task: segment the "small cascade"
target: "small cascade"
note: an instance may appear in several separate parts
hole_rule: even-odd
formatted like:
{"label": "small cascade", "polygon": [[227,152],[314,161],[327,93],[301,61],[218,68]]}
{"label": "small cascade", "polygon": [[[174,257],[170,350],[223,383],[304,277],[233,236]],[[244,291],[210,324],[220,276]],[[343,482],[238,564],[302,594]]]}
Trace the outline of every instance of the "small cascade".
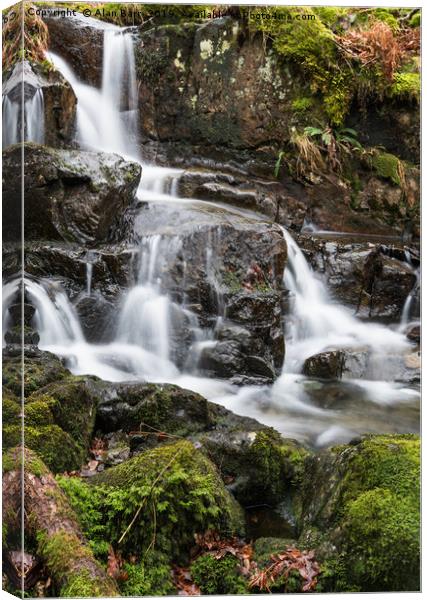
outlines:
{"label": "small cascade", "polygon": [[44,143],[45,130],[44,121],[44,99],[43,92],[40,88],[35,91],[33,95],[24,102],[24,129],[22,132],[22,116],[21,103],[20,99],[10,100],[7,95],[3,95],[2,100],[2,112],[3,116],[2,121],[2,142],[3,148],[13,144],[19,143],[23,137],[23,141],[31,141],[42,144]]}
{"label": "small cascade", "polygon": [[412,317],[415,309],[420,307],[416,306],[419,301],[420,275],[420,268],[414,265],[409,251],[405,251],[406,262],[411,266],[416,277],[415,283],[412,289],[409,293],[404,303],[399,330],[401,331],[405,331],[411,323],[418,324],[419,320],[412,322]]}
{"label": "small cascade", "polygon": [[70,83],[77,97],[77,140],[82,148],[108,152],[117,153],[128,159],[139,160],[139,154],[137,140],[132,138],[129,133],[135,136],[138,129],[137,93],[133,45],[131,35],[114,26],[109,26],[104,32],[103,76],[101,89],[82,83],[77,77],[64,59],[53,53],[48,53],[49,59]]}
{"label": "small cascade", "polygon": [[305,360],[310,356],[330,348],[354,348],[367,346],[374,352],[387,353],[387,349],[402,350],[407,347],[407,343],[401,334],[379,324],[363,322],[354,317],[349,309],[332,301],[323,282],[318,279],[308,264],[301,250],[291,235],[284,229],[282,230],[288,246],[288,263],[284,276],[284,284],[291,294],[292,309],[289,318],[290,322],[286,332],[288,343],[284,371],[290,373],[300,373]]}
{"label": "small cascade", "polygon": [[47,348],[51,346],[80,342],[85,341],[78,318],[69,301],[65,292],[58,286],[52,283],[44,285],[29,280],[25,280],[25,290],[31,304],[35,307],[35,311],[33,325],[40,335],[40,348]]}
{"label": "small cascade", "polygon": [[25,102],[25,141],[32,141],[40,144],[44,144],[45,131],[44,118],[44,98],[42,89],[38,89],[33,96]]}
{"label": "small cascade", "polygon": [[21,124],[20,119],[21,113],[19,101],[11,101],[7,95],[3,95],[2,100],[2,147],[5,148],[10,145],[18,143],[21,139],[22,136],[21,131]]}

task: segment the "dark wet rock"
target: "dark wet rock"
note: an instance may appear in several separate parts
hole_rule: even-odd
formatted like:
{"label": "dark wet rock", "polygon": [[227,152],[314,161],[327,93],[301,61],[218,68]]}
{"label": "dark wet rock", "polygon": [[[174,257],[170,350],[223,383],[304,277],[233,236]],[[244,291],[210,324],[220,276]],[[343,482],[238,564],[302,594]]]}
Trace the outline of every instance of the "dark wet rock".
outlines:
{"label": "dark wet rock", "polygon": [[410,327],[406,334],[408,339],[411,341],[416,342],[418,345],[420,342],[420,325],[416,325],[411,327]]}
{"label": "dark wet rock", "polygon": [[175,435],[185,436],[210,427],[213,422],[209,410],[208,402],[204,398],[197,394],[172,385],[141,384],[131,383],[106,384],[100,382],[98,386],[99,402],[97,416],[96,427],[107,433],[119,429],[128,433],[137,430],[148,431],[152,428]]}
{"label": "dark wet rock", "polygon": [[[112,302],[124,293],[133,278],[133,258],[137,250],[120,245],[100,245],[89,251],[85,248],[75,243],[44,241],[27,241],[24,246],[24,265],[25,271],[28,275],[38,279],[50,278],[60,282],[72,300],[81,293],[86,293],[88,285],[88,264],[92,264],[91,281],[91,293],[101,292],[107,302]],[[21,259],[21,244],[8,242],[3,245],[3,275],[9,278],[18,272]]]}
{"label": "dark wet rock", "polygon": [[417,279],[414,267],[406,261],[404,247],[395,240],[381,242],[373,238],[342,237],[334,238],[305,234],[301,234],[297,239],[308,261],[315,271],[323,274],[329,289],[338,300],[353,308],[358,316],[395,320],[400,318],[407,297],[413,289]]}
{"label": "dark wet rock", "polygon": [[337,351],[328,351],[317,354],[310,357],[305,361],[303,368],[303,373],[310,377],[317,377],[327,379],[340,379],[342,375],[343,357],[343,352],[335,350]]}
{"label": "dark wet rock", "polygon": [[[59,72],[53,69],[49,69],[40,64],[33,64],[26,61],[17,63],[3,87],[3,96],[7,96],[11,102],[21,103],[22,81],[24,81],[24,96],[25,102],[30,101],[39,90],[43,93],[44,126],[45,133],[44,142],[47,146],[60,147],[70,143],[74,128],[77,101],[71,86]],[[22,118],[18,117],[18,128]]]}
{"label": "dark wet rock", "polygon": [[[151,208],[139,215],[136,227],[141,236],[162,235],[157,251],[161,258],[158,268],[165,289],[171,291],[173,299],[195,311],[202,327],[214,327],[218,315],[225,318],[225,329],[220,325],[217,332],[219,344],[203,350],[200,366],[207,371],[221,377],[237,375],[264,377],[264,382],[271,379],[282,365],[284,353],[284,340],[280,306],[283,272],[286,260],[286,246],[281,228],[276,225],[206,207],[188,208],[184,205],[178,209],[173,207]],[[185,333],[176,338],[181,342],[186,339]],[[179,238],[175,233],[179,226]]]}
{"label": "dark wet rock", "polygon": [[203,348],[199,361],[198,366],[203,372],[210,372],[215,376],[225,378],[230,377],[236,373],[241,372],[244,366],[244,357],[240,351],[240,344],[236,341],[225,341],[214,343],[213,347]]}
{"label": "dark wet rock", "polygon": [[83,16],[76,11],[76,16],[69,17],[54,16],[53,12],[46,8],[43,18],[48,26],[51,51],[58,54],[68,62],[81,80],[95,87],[101,87],[102,81],[104,31],[106,26],[102,21]]}
{"label": "dark wet rock", "polygon": [[[92,245],[98,242],[107,241],[111,231],[132,201],[140,179],[141,169],[139,165],[128,162],[116,155],[111,154],[54,149],[26,142],[24,167],[25,171],[24,191],[26,199],[25,206],[25,227],[27,239],[52,239],[72,241]],[[21,167],[20,162],[21,146],[12,146],[3,153],[4,198],[5,234],[6,240],[17,240],[20,235],[19,209],[21,194],[20,177]]]}
{"label": "dark wet rock", "polygon": [[120,431],[115,432],[111,432],[104,437],[107,443],[107,449],[102,454],[102,460],[106,467],[119,465],[130,457],[130,452],[129,439],[127,435]]}
{"label": "dark wet rock", "polygon": [[74,307],[78,316],[83,333],[87,342],[98,343],[104,341],[111,341],[114,337],[117,318],[117,304],[110,302],[99,292],[89,294],[84,293],[77,297],[74,303]]}
{"label": "dark wet rock", "polygon": [[306,359],[303,368],[303,373],[310,377],[315,377],[325,379],[339,379],[343,378],[352,379],[362,378],[367,375],[368,367],[369,353],[368,349],[347,349],[338,349],[321,352]]}

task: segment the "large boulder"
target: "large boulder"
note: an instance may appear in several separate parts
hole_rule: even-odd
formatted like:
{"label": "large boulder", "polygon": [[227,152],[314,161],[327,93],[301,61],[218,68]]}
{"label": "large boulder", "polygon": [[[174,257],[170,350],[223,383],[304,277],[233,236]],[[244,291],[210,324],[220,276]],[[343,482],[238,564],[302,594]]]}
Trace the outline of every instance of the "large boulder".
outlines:
{"label": "large boulder", "polygon": [[[132,201],[141,176],[141,168],[138,164],[128,162],[117,155],[101,153],[54,149],[32,143],[26,143],[24,160],[25,228],[26,239],[44,239],[74,241],[82,244],[93,245],[107,240],[113,228]],[[3,207],[5,235],[6,240],[16,240],[20,238],[21,172],[21,147],[16,145],[8,148],[3,154],[3,181],[4,203]]]}
{"label": "large boulder", "polygon": [[301,502],[301,529],[300,543],[312,548],[317,545],[322,551],[324,562],[324,582],[331,591],[418,591],[420,584],[420,538],[420,441],[417,435],[385,435],[367,437],[352,445],[336,447],[313,456],[305,462],[306,469],[303,479]]}
{"label": "large boulder", "polygon": [[[287,256],[286,245],[281,228],[277,225],[239,214],[230,214],[219,208],[198,205],[189,207],[185,204],[177,208],[173,206],[152,207],[140,213],[135,227],[142,239],[143,249],[155,240],[157,253],[152,276],[159,279],[174,300],[193,311],[202,327],[215,328],[214,343],[206,345],[196,359],[200,368],[206,372],[221,377],[256,377],[270,382],[283,363],[284,339],[281,315],[282,279]],[[182,333],[176,336],[182,353],[184,337]],[[185,353],[178,361],[185,360]]]}
{"label": "large boulder", "polygon": [[62,17],[56,9],[45,8],[42,17],[49,29],[50,51],[57,53],[69,63],[81,80],[90,85],[97,87],[102,87],[104,31],[107,26],[103,21],[85,16],[76,11],[73,16]]}

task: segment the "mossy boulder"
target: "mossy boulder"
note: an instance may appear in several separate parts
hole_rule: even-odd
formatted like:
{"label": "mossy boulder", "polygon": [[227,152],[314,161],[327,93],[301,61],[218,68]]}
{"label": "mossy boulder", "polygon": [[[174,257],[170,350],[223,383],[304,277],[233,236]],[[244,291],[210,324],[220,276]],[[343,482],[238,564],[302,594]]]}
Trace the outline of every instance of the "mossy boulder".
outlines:
{"label": "mossy boulder", "polygon": [[140,429],[144,431],[148,428],[153,427],[158,430],[181,436],[187,436],[206,429],[212,426],[214,421],[206,399],[194,392],[170,384],[160,385],[145,383],[125,383],[105,384],[100,382],[97,387],[100,400],[97,411],[96,427],[106,433],[121,429],[126,432],[133,431]]}
{"label": "mossy boulder", "polygon": [[[26,446],[37,452],[51,470],[56,473],[80,468],[86,457],[95,419],[97,398],[96,393],[96,382],[89,378],[72,376],[64,369],[56,370],[54,367],[53,372],[63,377],[60,381],[49,384],[25,398],[23,406],[19,397],[8,391],[4,399],[3,412],[3,445],[5,449],[18,445],[22,437],[22,411],[24,415],[24,437]],[[33,362],[32,375],[32,386],[39,381],[43,383],[53,375],[50,371],[43,373],[44,364],[35,366]]]}
{"label": "mossy boulder", "polygon": [[263,427],[259,430],[230,432],[226,435],[219,435],[214,432],[205,434],[198,438],[209,457],[220,467],[223,477],[231,481],[228,487],[239,502],[246,506],[263,503],[274,506],[292,497],[304,468],[304,462],[308,452],[295,441],[284,438],[272,428]]}
{"label": "mossy boulder", "polygon": [[[59,358],[50,352],[40,351],[36,351],[33,356],[25,356],[23,372],[24,372],[24,395],[28,396],[47,384],[64,378],[71,373],[64,366]],[[22,362],[21,356],[11,356],[4,354],[2,376],[3,385],[16,394],[20,396],[21,392]]]}
{"label": "mossy boulder", "polygon": [[[418,435],[396,435],[368,436],[355,445],[340,446],[312,457],[308,463],[304,479],[302,510],[302,520],[305,525],[300,538],[313,542],[312,531],[318,529],[319,540],[324,533],[337,550],[329,554],[329,569],[333,560],[335,567],[345,571],[339,575],[340,585],[367,591],[415,591],[419,589],[420,497],[420,444]],[[329,582],[335,579],[330,571]]]}
{"label": "mossy boulder", "polygon": [[[140,554],[155,544],[155,548],[173,559],[186,560],[188,551],[194,543],[194,534],[213,529],[220,531],[225,537],[243,531],[241,508],[225,488],[214,465],[188,441],[180,441],[146,451],[117,466],[91,477],[88,483],[62,477],[59,483],[68,495],[71,504],[76,511],[87,536],[95,545],[105,540],[127,551]],[[89,521],[85,518],[88,513],[93,517]]]}

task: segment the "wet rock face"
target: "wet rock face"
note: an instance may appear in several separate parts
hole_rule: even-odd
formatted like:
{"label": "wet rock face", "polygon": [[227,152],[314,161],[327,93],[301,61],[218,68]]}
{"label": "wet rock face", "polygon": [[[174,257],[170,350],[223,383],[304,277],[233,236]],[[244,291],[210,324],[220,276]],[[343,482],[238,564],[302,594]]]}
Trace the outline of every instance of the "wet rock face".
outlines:
{"label": "wet rock face", "polygon": [[[212,344],[204,348],[197,364],[186,365],[200,368],[205,374],[218,377],[230,377],[237,383],[261,382],[266,383],[273,379],[283,363],[284,351],[284,338],[281,314],[282,281],[286,258],[286,245],[280,227],[238,215],[229,214],[217,209],[151,208],[142,214],[134,227],[143,235],[163,234],[157,249],[157,255],[161,257],[156,274],[178,303],[183,303],[196,314],[202,327],[215,327],[215,338]],[[171,234],[170,227],[164,223],[174,223],[180,237]],[[184,336],[181,332],[177,337],[178,345],[183,345]],[[184,356],[180,360],[184,362],[192,359]],[[166,219],[165,210],[170,212]],[[216,323],[221,316],[221,324]]]}
{"label": "wet rock face", "polygon": [[70,142],[73,134],[76,110],[76,97],[70,85],[58,71],[46,69],[43,65],[33,64],[26,61],[17,63],[3,87],[3,95],[8,97],[11,102],[21,102],[22,82],[24,78],[24,96],[26,102],[32,98],[37,91],[41,90],[43,97],[44,121],[44,143],[49,146],[56,147],[62,147]]}
{"label": "wet rock face", "polygon": [[[141,169],[139,165],[127,162],[117,155],[69,150],[57,150],[26,142],[24,167],[25,171],[24,191],[25,197],[25,231],[26,239],[44,239],[72,241],[90,245],[102,241],[107,241],[111,230],[120,219],[125,209],[132,201],[140,179]],[[20,236],[20,221],[19,214],[21,194],[20,181],[20,146],[12,146],[3,153],[4,167],[4,193],[5,197],[4,214],[6,218],[5,228],[6,240],[17,240]]]}
{"label": "wet rock face", "polygon": [[203,140],[209,143],[230,145],[236,147],[255,147],[264,144],[271,145],[279,141],[280,131],[287,119],[286,106],[286,85],[279,75],[277,60],[264,54],[261,36],[249,43],[245,38],[238,22],[227,16],[201,25],[191,23],[180,25],[159,27],[140,34],[140,40],[137,46],[137,63],[139,68],[140,90],[140,101],[146,108],[142,115],[142,133],[146,136],[157,137],[163,140],[172,139]]}
{"label": "wet rock face", "polygon": [[298,243],[303,249],[307,259],[315,271],[324,274],[328,287],[337,299],[355,310],[356,314],[361,317],[394,320],[400,319],[406,299],[415,286],[417,279],[414,269],[418,261],[416,248],[411,252],[415,261],[412,265],[406,262],[405,249],[401,243],[396,244],[396,240],[380,242],[365,241],[361,238],[344,237],[336,239],[304,235],[298,236]]}
{"label": "wet rock face", "polygon": [[72,18],[62,18],[46,14],[43,18],[49,28],[50,48],[52,52],[57,53],[67,61],[78,74],[83,82],[100,88],[102,82],[103,56],[104,24],[98,20],[85,17],[78,13]]}

